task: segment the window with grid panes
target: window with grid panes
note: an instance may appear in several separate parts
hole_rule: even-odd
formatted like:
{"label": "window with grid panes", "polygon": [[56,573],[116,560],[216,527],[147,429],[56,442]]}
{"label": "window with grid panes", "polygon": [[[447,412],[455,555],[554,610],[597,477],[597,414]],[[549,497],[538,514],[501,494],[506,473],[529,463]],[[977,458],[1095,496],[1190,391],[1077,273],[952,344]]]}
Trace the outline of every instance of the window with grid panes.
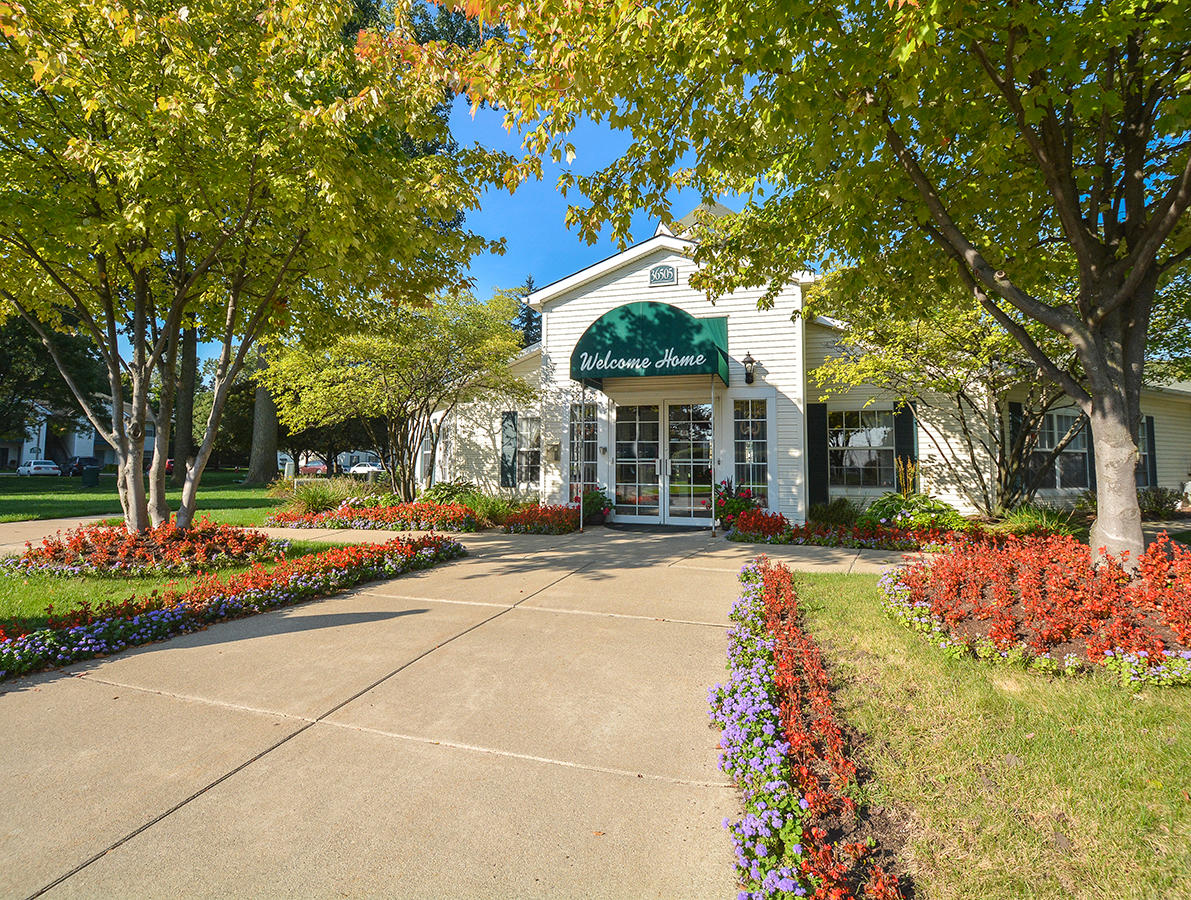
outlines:
{"label": "window with grid panes", "polygon": [[837,486],[894,488],[895,478],[894,415],[891,410],[849,410],[828,412],[829,485]]}
{"label": "window with grid panes", "polygon": [[432,468],[432,440],[431,436],[428,432],[423,438],[420,448],[420,472],[423,485],[428,486],[434,484],[434,474]]}
{"label": "window with grid panes", "polygon": [[518,415],[517,422],[516,475],[518,487],[536,489],[540,481],[541,449],[541,418]]}
{"label": "window with grid panes", "polygon": [[569,474],[570,496],[572,500],[583,495],[588,490],[598,489],[597,470],[598,435],[596,415],[596,404],[592,403],[583,404],[573,403],[570,412]]}
{"label": "window with grid panes", "polygon": [[748,488],[761,506],[768,506],[768,460],[767,401],[763,399],[734,400],[733,440],[735,465],[734,479],[738,489]]}
{"label": "window with grid panes", "polygon": [[1072,428],[1077,426],[1083,419],[1082,414],[1055,412],[1044,415],[1038,437],[1037,448],[1031,456],[1031,470],[1036,472],[1039,467],[1045,467],[1045,472],[1040,483],[1041,488],[1085,488],[1089,487],[1087,429],[1082,427],[1052,462],[1048,459],[1055,447],[1059,444]]}
{"label": "window with grid panes", "polygon": [[1148,423],[1144,416],[1139,423],[1138,439],[1139,461],[1136,471],[1136,486],[1141,487],[1149,487],[1149,474],[1150,470],[1149,457],[1150,441]]}

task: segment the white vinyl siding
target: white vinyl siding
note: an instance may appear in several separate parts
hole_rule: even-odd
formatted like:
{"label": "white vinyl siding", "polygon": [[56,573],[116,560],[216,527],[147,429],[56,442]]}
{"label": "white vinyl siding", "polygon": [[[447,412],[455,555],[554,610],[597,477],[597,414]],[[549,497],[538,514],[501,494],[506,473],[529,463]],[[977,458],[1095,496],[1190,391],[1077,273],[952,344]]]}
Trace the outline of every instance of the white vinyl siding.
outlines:
{"label": "white vinyl siding", "polygon": [[[569,379],[570,354],[592,321],[615,307],[638,301],[666,302],[697,317],[728,316],[729,391],[716,378],[714,480],[734,477],[731,419],[737,389],[745,389],[742,359],[749,352],[757,361],[755,386],[773,398],[769,505],[800,521],[803,517],[803,374],[800,326],[790,319],[800,304],[800,289],[794,284],[779,296],[772,310],[757,310],[760,289],[739,291],[711,305],[702,293],[692,290],[687,282],[695,267],[691,259],[663,247],[545,303],[543,322],[544,442],[568,447],[570,404],[580,401],[581,387]],[[642,402],[643,394],[671,402],[711,402],[712,376],[679,376],[606,379],[602,391],[587,388],[587,401],[596,403],[598,412],[599,478],[603,485],[614,484],[612,427],[615,403]],[[543,463],[544,496],[556,502],[566,499],[570,463],[565,460],[560,464]],[[678,285],[649,287],[649,269],[661,263],[676,266]]]}
{"label": "white vinyl siding", "polygon": [[1191,480],[1191,396],[1182,397],[1172,394],[1160,394],[1156,392],[1145,392],[1141,405],[1142,416],[1154,416],[1154,433],[1156,456],[1157,486],[1180,490]]}

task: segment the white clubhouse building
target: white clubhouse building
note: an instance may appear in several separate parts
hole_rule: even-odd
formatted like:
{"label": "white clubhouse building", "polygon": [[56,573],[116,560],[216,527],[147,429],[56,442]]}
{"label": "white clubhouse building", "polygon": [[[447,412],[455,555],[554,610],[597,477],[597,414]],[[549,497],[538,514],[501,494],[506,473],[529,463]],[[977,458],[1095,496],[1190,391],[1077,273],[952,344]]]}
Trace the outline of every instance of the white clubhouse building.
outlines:
{"label": "white clubhouse building", "polygon": [[[694,269],[690,242],[661,226],[651,238],[536,291],[529,302],[542,313],[542,340],[516,359],[511,370],[539,388],[539,399],[531,408],[503,409],[491,404],[474,404],[445,422],[434,479],[467,479],[488,488],[539,496],[543,502],[568,502],[585,488],[602,487],[613,497],[616,522],[710,525],[712,485],[725,479],[752,489],[766,507],[803,522],[810,505],[835,497],[872,498],[894,489],[897,456],[918,462],[921,489],[970,513],[973,505],[955,484],[956,448],[946,440],[946,429],[932,428],[876,388],[823,397],[808,374],[835,350],[842,335],[838,323],[797,316],[810,274],[788,285],[768,311],[756,308],[760,290],[741,290],[712,304],[687,282]],[[1191,385],[1144,392],[1139,483],[1182,489],[1191,478]],[[1090,487],[1094,474],[1088,443],[1082,435],[1064,451],[1040,500],[1062,500]],[[1046,428],[1062,436],[1076,410],[1054,412]]]}

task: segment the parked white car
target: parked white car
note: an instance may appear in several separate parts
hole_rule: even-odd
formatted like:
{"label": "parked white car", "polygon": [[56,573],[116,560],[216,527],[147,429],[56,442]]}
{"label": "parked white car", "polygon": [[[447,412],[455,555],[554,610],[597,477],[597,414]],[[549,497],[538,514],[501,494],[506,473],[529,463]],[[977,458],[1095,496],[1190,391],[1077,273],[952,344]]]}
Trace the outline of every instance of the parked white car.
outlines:
{"label": "parked white car", "polygon": [[29,460],[19,466],[17,470],[17,475],[46,475],[57,476],[61,475],[61,470],[57,463],[50,460]]}
{"label": "parked white car", "polygon": [[384,468],[379,463],[373,462],[360,462],[349,468],[349,474],[354,475],[358,475],[377,474],[384,473]]}

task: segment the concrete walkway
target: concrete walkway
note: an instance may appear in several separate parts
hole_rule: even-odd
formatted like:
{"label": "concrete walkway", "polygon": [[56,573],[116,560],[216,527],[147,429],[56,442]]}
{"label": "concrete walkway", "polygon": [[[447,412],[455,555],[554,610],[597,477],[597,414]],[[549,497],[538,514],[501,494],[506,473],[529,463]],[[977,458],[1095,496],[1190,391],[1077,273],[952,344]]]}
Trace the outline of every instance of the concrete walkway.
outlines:
{"label": "concrete walkway", "polygon": [[[725,675],[725,631],[739,567],[759,548],[712,539],[707,532],[657,535],[594,529],[583,535],[545,537],[487,534],[464,536],[471,557],[321,601],[216,626],[207,631],[0,686],[0,896],[473,897],[727,897],[735,892],[730,844],[720,820],[737,812],[737,794],[716,767],[718,734],[707,724],[706,692]],[[807,548],[772,548],[772,554],[806,568],[871,571],[898,556]],[[289,536],[381,540],[384,532],[282,532]]]}

